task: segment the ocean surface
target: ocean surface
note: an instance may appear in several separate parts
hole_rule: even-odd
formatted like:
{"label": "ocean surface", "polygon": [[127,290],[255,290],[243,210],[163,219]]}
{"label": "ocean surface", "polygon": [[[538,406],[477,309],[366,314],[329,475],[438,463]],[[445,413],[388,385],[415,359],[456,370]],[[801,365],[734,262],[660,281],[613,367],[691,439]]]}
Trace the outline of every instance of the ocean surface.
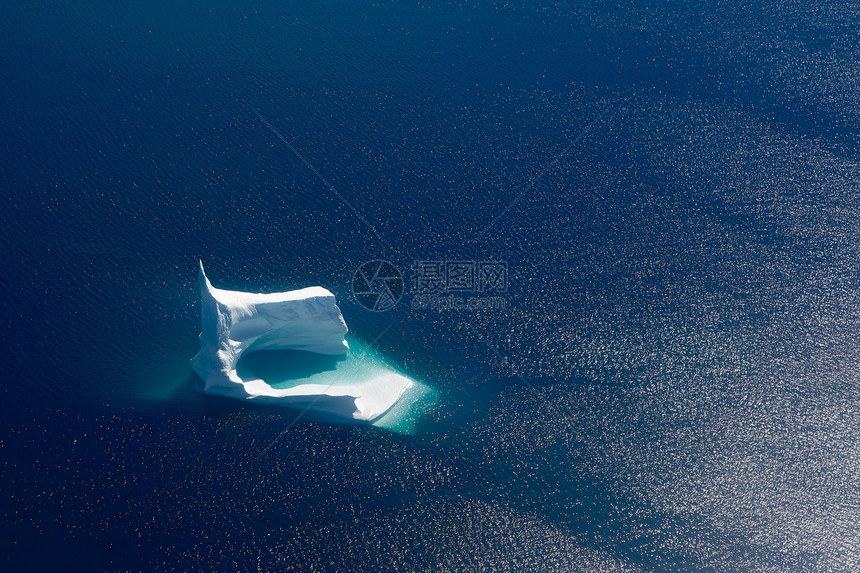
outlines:
{"label": "ocean surface", "polygon": [[[24,0],[0,7],[0,360],[0,569],[11,571],[124,571],[849,572],[860,566],[860,4],[840,1],[558,2],[401,0],[76,2]],[[199,349],[198,259],[217,287],[266,293],[320,284],[335,293],[354,342],[433,390],[434,398],[405,404],[393,427],[320,421],[292,410],[206,396],[188,361]],[[429,304],[417,287],[427,262],[505,264],[507,287],[468,295],[495,304],[458,308]],[[372,259],[388,261],[403,274],[404,294],[393,309],[371,312],[353,295],[355,270]]]}

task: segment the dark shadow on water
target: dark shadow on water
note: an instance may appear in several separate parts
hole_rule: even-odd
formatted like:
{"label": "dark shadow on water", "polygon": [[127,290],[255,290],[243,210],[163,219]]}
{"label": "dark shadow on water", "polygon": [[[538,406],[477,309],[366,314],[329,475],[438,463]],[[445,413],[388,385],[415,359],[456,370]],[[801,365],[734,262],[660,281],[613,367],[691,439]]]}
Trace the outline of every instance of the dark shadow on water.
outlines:
{"label": "dark shadow on water", "polygon": [[325,355],[307,351],[291,349],[282,350],[263,350],[251,352],[242,356],[237,366],[237,373],[244,380],[255,378],[260,378],[270,385],[294,381],[304,379],[318,373],[336,370],[338,363],[346,359],[346,355]]}

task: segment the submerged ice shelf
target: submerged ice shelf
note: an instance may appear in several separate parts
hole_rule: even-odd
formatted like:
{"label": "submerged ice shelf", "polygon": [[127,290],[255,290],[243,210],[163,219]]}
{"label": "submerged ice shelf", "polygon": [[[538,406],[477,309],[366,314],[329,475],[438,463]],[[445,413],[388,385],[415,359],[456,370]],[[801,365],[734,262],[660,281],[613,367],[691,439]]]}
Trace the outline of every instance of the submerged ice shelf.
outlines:
{"label": "submerged ice shelf", "polygon": [[199,271],[202,303],[201,318],[200,350],[192,360],[192,367],[203,380],[205,393],[299,408],[308,408],[316,412],[354,420],[373,421],[383,417],[415,383],[365,352],[353,357],[344,336],[348,329],[331,292],[319,286],[279,293],[263,294],[224,290],[213,287],[206,276],[201,262]]}

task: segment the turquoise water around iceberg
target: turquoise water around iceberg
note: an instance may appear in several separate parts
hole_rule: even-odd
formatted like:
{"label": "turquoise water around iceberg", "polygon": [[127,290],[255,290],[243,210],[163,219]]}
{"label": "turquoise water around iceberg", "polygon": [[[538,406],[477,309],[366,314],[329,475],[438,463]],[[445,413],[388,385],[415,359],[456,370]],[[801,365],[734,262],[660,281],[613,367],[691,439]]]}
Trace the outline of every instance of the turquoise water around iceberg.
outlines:
{"label": "turquoise water around iceberg", "polygon": [[[274,388],[291,388],[303,385],[315,385],[325,387],[349,386],[353,387],[371,384],[374,380],[394,373],[409,377],[394,367],[369,346],[359,341],[354,336],[346,336],[350,348],[345,356],[329,356],[305,351],[287,350],[261,351],[246,354],[239,363],[237,373],[244,380],[259,378]],[[438,404],[434,403],[438,395],[432,388],[421,382],[410,378],[412,386],[406,390],[392,408],[371,424],[401,433],[414,433],[416,422]],[[302,414],[314,419],[325,419],[337,423],[349,423],[346,419],[329,417],[325,418],[314,412],[314,401],[309,399],[308,403],[299,408],[309,410]]]}

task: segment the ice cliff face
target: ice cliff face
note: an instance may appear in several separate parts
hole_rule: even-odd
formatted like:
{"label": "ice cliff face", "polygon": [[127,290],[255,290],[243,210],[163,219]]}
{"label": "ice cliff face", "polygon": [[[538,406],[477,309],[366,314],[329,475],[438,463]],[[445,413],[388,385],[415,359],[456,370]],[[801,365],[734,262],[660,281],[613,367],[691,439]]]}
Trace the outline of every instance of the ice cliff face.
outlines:
{"label": "ice cliff face", "polygon": [[323,355],[347,357],[348,346],[344,338],[347,327],[331,292],[321,287],[312,287],[280,293],[261,294],[215,289],[206,276],[201,262],[199,272],[202,302],[201,317],[200,351],[192,360],[192,367],[204,381],[204,393],[310,409],[343,417],[370,421],[384,414],[412,384],[411,380],[393,371],[377,367],[363,372],[353,368],[348,379],[331,373],[310,377],[286,388],[276,388],[259,378],[242,379],[237,372],[238,362],[244,354],[261,350],[299,350]]}

